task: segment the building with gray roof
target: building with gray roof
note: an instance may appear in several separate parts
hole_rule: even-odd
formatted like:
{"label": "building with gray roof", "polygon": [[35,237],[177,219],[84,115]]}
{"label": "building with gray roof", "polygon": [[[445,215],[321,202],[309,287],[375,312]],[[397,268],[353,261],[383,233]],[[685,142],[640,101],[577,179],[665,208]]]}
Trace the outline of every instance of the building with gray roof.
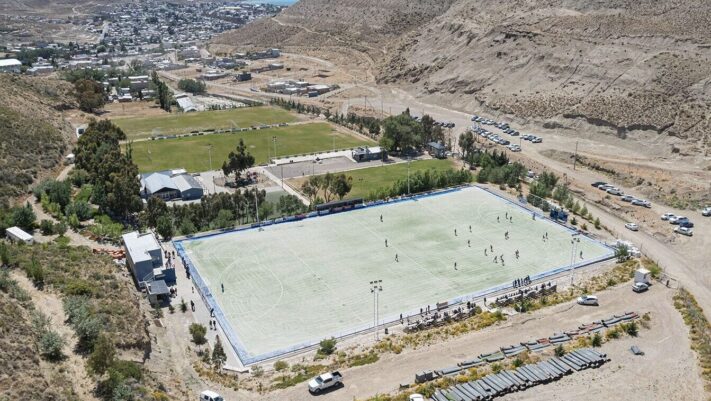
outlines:
{"label": "building with gray roof", "polygon": [[168,170],[144,174],[141,175],[141,196],[146,199],[155,196],[159,197],[165,201],[178,199],[185,200],[191,200],[200,199],[204,194],[204,188],[198,180],[183,169],[177,170]]}

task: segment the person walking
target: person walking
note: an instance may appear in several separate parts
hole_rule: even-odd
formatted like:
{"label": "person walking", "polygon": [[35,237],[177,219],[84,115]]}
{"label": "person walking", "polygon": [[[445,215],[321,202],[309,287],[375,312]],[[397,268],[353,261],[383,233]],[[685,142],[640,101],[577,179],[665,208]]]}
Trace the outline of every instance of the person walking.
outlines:
{"label": "person walking", "polygon": [[195,312],[195,306],[194,301],[191,300],[190,303],[192,312]]}

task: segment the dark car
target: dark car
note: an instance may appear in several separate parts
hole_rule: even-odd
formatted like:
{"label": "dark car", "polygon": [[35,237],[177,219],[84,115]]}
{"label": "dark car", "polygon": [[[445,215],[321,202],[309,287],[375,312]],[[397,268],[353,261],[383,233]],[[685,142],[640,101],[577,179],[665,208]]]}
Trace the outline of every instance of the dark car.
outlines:
{"label": "dark car", "polygon": [[678,223],[680,227],[692,228],[694,227],[694,223],[688,220]]}
{"label": "dark car", "polygon": [[607,183],[598,181],[597,182],[593,182],[591,185],[592,187],[596,187],[596,188],[602,185],[604,185]]}

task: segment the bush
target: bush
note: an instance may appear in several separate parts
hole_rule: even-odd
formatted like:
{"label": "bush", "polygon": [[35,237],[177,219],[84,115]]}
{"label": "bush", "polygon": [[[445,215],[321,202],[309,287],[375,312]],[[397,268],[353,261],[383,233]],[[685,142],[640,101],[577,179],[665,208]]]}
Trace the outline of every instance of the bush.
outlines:
{"label": "bush", "polygon": [[638,328],[637,323],[633,321],[626,325],[625,325],[624,329],[627,334],[631,336],[636,337],[638,334]]}
{"label": "bush", "polygon": [[595,218],[594,223],[594,227],[599,230],[601,226],[601,224],[599,218]]}
{"label": "bush", "polygon": [[71,203],[66,207],[65,212],[66,216],[76,215],[79,221],[85,221],[91,219],[93,216],[93,210],[89,204],[85,201],[76,201]]}
{"label": "bush", "polygon": [[287,369],[288,369],[289,365],[286,361],[279,360],[274,363],[274,367],[275,371],[281,371]]}
{"label": "bush", "polygon": [[258,365],[256,365],[251,368],[251,372],[253,376],[257,377],[261,377],[263,375],[264,371],[262,367]]}
{"label": "bush", "polygon": [[207,342],[206,337],[207,329],[203,324],[194,323],[189,326],[189,331],[192,337],[193,342],[198,345],[202,345]]}
{"label": "bush", "polygon": [[560,357],[564,356],[566,352],[565,349],[562,344],[561,344],[557,346],[554,351],[556,356],[559,357]]}
{"label": "bush", "polygon": [[66,232],[67,231],[67,227],[66,223],[62,222],[59,222],[55,224],[53,229],[54,233],[58,234],[59,236],[63,236]]}
{"label": "bush", "polygon": [[594,347],[600,347],[602,344],[602,338],[600,334],[599,333],[595,333],[592,338],[591,345]]}
{"label": "bush", "polygon": [[186,313],[187,311],[187,303],[181,297],[180,309],[182,313]]}
{"label": "bush", "polygon": [[54,226],[53,222],[49,220],[43,219],[40,223],[40,230],[42,234],[46,236],[53,235],[54,233]]}
{"label": "bush", "polygon": [[112,341],[106,334],[102,334],[97,338],[92,351],[87,360],[87,368],[92,374],[103,375],[114,363],[116,354],[116,350]]}
{"label": "bush", "polygon": [[337,342],[335,338],[329,338],[331,339],[326,339],[322,340],[319,344],[319,348],[318,353],[319,353],[323,355],[331,355],[336,349],[336,344]]}
{"label": "bush", "polygon": [[52,360],[58,360],[62,358],[63,354],[63,349],[65,345],[65,341],[57,332],[50,330],[46,330],[41,336],[39,340],[39,346],[40,354],[47,359]]}

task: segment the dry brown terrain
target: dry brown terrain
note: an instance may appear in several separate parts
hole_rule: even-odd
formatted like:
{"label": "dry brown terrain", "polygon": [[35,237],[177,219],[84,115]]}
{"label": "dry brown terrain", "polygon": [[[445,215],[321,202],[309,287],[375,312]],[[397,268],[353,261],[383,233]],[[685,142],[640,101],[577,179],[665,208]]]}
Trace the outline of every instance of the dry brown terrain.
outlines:
{"label": "dry brown terrain", "polygon": [[63,110],[77,106],[72,94],[73,86],[67,82],[46,78],[31,78],[4,74],[0,74],[0,85],[3,89],[0,93],[0,145],[0,177],[0,204],[7,200],[25,194],[32,184],[45,177],[51,172],[55,174],[73,138],[73,129],[63,118]]}

